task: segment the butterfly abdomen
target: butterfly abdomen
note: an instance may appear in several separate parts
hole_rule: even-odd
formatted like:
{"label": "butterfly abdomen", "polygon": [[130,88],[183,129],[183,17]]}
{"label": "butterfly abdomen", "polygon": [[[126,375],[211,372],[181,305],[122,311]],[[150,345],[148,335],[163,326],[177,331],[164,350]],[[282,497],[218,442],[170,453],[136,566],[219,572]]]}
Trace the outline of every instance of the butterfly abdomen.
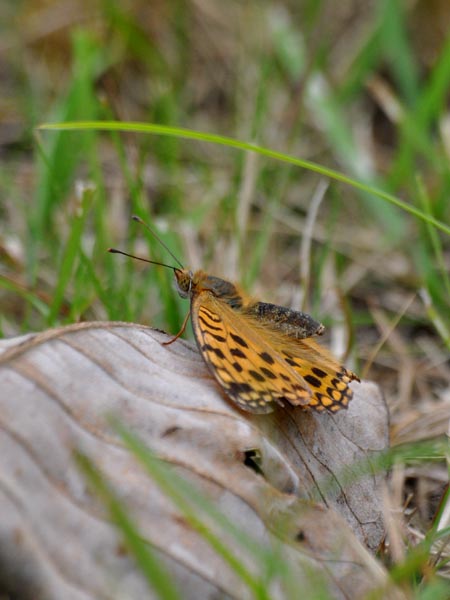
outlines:
{"label": "butterfly abdomen", "polygon": [[325,329],[323,325],[315,320],[307,313],[268,303],[260,302],[255,302],[246,306],[244,309],[245,314],[254,318],[268,327],[295,339],[303,339],[311,337],[315,335],[322,335]]}

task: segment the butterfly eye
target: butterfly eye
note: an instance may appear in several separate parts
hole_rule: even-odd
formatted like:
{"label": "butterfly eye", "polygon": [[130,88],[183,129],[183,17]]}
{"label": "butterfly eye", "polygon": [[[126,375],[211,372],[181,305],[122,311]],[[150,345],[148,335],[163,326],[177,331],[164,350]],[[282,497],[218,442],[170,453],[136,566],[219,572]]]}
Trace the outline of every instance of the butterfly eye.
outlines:
{"label": "butterfly eye", "polygon": [[182,271],[174,268],[175,278],[178,293],[182,298],[186,298],[190,295],[192,287],[192,280],[193,276],[191,272]]}
{"label": "butterfly eye", "polygon": [[176,285],[178,293],[179,293],[180,297],[185,298],[187,298],[189,294],[189,290],[185,288],[184,284],[185,282],[177,279],[176,281]]}

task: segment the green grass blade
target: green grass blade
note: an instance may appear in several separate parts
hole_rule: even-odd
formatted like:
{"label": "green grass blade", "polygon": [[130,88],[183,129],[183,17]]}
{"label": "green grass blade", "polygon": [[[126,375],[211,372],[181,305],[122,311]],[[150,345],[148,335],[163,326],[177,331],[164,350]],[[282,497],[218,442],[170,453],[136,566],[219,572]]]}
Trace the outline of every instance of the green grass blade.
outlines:
{"label": "green grass blade", "polygon": [[446,156],[442,154],[442,150],[434,142],[434,134],[431,130],[436,124],[440,115],[445,111],[445,104],[450,83],[450,36],[448,36],[438,59],[421,91],[417,101],[416,106],[407,111],[400,125],[401,142],[392,170],[391,181],[396,185],[408,180],[412,172],[415,172],[415,154],[419,153],[422,158],[429,163],[433,171],[437,172],[448,173],[448,161]]}
{"label": "green grass blade", "polygon": [[351,178],[337,171],[324,167],[313,162],[300,159],[296,157],[250,143],[219,135],[205,133],[188,129],[164,126],[155,124],[90,121],[82,122],[50,123],[39,125],[39,130],[71,131],[94,130],[101,131],[116,131],[142,133],[176,137],[213,143],[237,149],[255,152],[267,157],[298,166],[334,180],[351,186],[366,193],[372,194],[412,215],[425,222],[432,224],[450,236],[450,226],[449,226],[389,193]]}
{"label": "green grass blade", "polygon": [[0,287],[16,294],[21,297],[33,306],[44,318],[48,318],[49,310],[48,306],[36,293],[31,291],[4,275],[0,274]]}
{"label": "green grass blade", "polygon": [[53,325],[57,317],[64,298],[65,291],[72,275],[75,262],[80,252],[84,228],[88,212],[88,208],[91,198],[91,193],[88,189],[83,192],[79,213],[74,216],[72,222],[72,226],[68,240],[63,252],[56,286],[54,292],[53,299],[47,320],[49,325]]}
{"label": "green grass blade", "polygon": [[381,29],[382,35],[380,41],[382,45],[384,53],[389,60],[389,64],[404,96],[409,104],[413,105],[417,99],[418,91],[418,78],[417,65],[407,35],[406,10],[403,3],[398,0],[385,0],[378,5],[381,7]]}
{"label": "green grass blade", "polygon": [[199,518],[198,514],[205,514],[212,518],[213,522],[222,528],[224,532],[231,535],[263,565],[267,558],[267,552],[262,551],[260,547],[241,531],[237,528],[191,485],[169,468],[167,464],[159,459],[135,436],[118,424],[115,424],[124,442],[129,449],[143,465],[151,477],[184,515],[187,520],[223,559],[252,592],[255,598],[262,600],[270,599],[265,588],[260,580],[251,573],[234,554],[232,549],[226,546],[218,536]]}
{"label": "green grass blade", "polygon": [[[93,138],[86,134],[81,136],[76,145],[67,144],[67,135],[62,132],[52,140],[47,149],[40,148],[42,161],[39,166],[39,182],[37,186],[37,195],[33,212],[31,216],[31,227],[34,235],[39,236],[49,232],[49,226],[51,225],[55,206],[58,206],[65,195],[72,176],[81,156],[86,152]],[[78,118],[82,115],[98,115],[97,104],[93,90],[99,50],[92,38],[86,32],[78,32],[74,35],[73,48],[75,64],[74,69],[77,75],[73,80],[65,98],[60,100],[60,105],[54,109],[55,113],[67,119]]]}
{"label": "green grass blade", "polygon": [[[444,254],[444,250],[438,234],[435,229],[430,223],[426,223],[426,228],[439,272],[440,283],[446,288],[447,297],[450,298],[450,280]],[[428,195],[422,180],[420,178],[416,178],[418,186],[418,194],[424,213],[432,216],[432,206]]]}
{"label": "green grass blade", "polygon": [[180,600],[181,597],[173,583],[173,577],[163,566],[152,550],[150,544],[144,540],[124,507],[105,480],[103,476],[96,468],[90,459],[82,454],[76,454],[77,461],[80,468],[93,488],[109,511],[110,515],[122,534],[126,544],[132,554],[150,586],[161,600]]}

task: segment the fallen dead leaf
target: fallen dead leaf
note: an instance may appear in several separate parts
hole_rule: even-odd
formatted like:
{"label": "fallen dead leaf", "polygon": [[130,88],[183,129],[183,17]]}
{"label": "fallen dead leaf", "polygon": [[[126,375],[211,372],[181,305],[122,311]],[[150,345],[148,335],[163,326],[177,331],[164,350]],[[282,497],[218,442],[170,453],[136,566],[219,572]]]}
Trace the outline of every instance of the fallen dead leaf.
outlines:
{"label": "fallen dead leaf", "polygon": [[[98,465],[139,524],[140,532],[150,541],[173,576],[185,599],[209,598],[216,594],[239,599],[249,598],[249,589],[183,518],[122,444],[108,417],[112,414],[213,502],[234,523],[265,547],[278,523],[285,522],[283,556],[305,575],[305,587],[312,568],[318,569],[333,598],[359,598],[375,589],[383,589],[382,598],[402,597],[399,591],[389,588],[386,572],[368,551],[376,549],[384,537],[380,485],[383,475],[370,472],[349,482],[343,479],[343,468],[366,459],[388,445],[387,409],[376,385],[366,382],[355,384],[350,408],[335,415],[320,415],[297,409],[278,409],[271,415],[249,415],[231,404],[210,375],[196,348],[184,340],[162,347],[167,335],[143,326],[120,323],[85,323],[0,342],[0,581],[20,598],[55,599],[141,598],[150,596],[146,584],[130,556],[122,550],[119,536],[98,499],[93,497],[74,460],[74,449],[83,451]],[[232,538],[225,540],[250,571],[255,568],[254,562]],[[284,598],[278,581],[273,590],[273,598]]]}

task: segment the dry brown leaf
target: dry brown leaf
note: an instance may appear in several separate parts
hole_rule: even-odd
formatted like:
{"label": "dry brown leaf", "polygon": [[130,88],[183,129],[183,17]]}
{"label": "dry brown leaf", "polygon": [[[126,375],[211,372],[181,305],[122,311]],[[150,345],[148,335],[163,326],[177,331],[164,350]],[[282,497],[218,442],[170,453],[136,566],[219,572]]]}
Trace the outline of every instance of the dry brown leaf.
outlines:
{"label": "dry brown leaf", "polygon": [[[122,550],[119,537],[98,500],[91,495],[72,455],[77,448],[93,459],[129,507],[141,530],[171,571],[184,599],[208,598],[216,594],[238,599],[250,597],[248,589],[189,525],[125,449],[107,417],[112,414],[148,444],[157,455],[172,464],[236,524],[263,545],[267,545],[275,523],[286,523],[283,557],[305,573],[305,587],[312,569],[318,569],[333,598],[355,598],[387,585],[387,575],[358,539],[374,550],[384,536],[380,492],[380,475],[368,475],[343,485],[342,469],[387,446],[387,411],[377,386],[365,382],[354,386],[355,396],[348,410],[333,416],[314,414],[297,409],[276,410],[272,415],[252,415],[240,412],[227,399],[208,372],[195,347],[183,340],[164,347],[165,334],[142,326],[119,323],[84,323],[0,343],[0,566],[0,578],[22,597],[58,599],[139,598],[150,597],[144,580],[128,554]],[[251,571],[254,561],[231,539],[225,540]],[[397,590],[383,591],[383,598],[399,596]],[[280,589],[274,587],[273,598],[283,598]],[[250,467],[257,461],[261,473]],[[303,500],[320,499],[320,505]]]}

